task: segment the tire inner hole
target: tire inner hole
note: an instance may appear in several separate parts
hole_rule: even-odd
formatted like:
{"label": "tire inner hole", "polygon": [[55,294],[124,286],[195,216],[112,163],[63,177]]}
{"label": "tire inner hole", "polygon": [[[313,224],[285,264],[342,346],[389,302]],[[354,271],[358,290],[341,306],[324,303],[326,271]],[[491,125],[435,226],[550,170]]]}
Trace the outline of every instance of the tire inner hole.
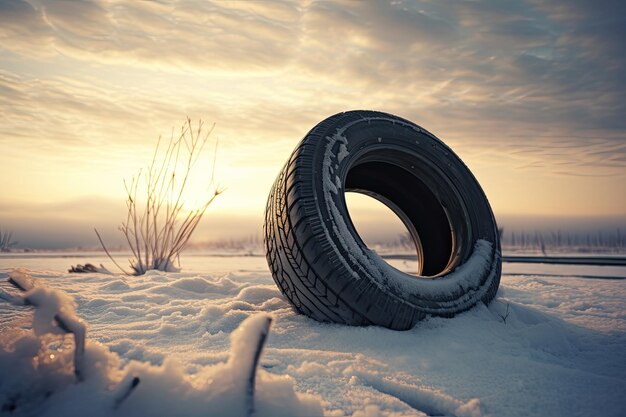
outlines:
{"label": "tire inner hole", "polygon": [[345,192],[345,197],[350,219],[358,235],[366,246],[380,255],[399,255],[384,259],[387,263],[398,270],[412,274],[418,274],[421,269],[419,262],[418,249],[408,229],[399,217],[388,206],[377,199],[361,192],[353,191]]}
{"label": "tire inner hole", "polygon": [[[441,203],[430,189],[415,175],[396,165],[378,161],[368,161],[352,167],[347,174],[345,182],[346,200],[350,219],[355,230],[365,245],[371,249],[376,247],[375,230],[389,227],[394,222],[390,219],[395,218],[395,227],[401,236],[408,236],[413,243],[410,249],[415,256],[416,271],[417,275],[427,277],[435,276],[445,270],[450,260],[453,244],[452,230],[445,211]],[[353,200],[361,198],[350,195],[357,193],[378,201],[378,209],[373,202],[356,204]],[[368,225],[362,220],[368,217],[362,215],[364,209],[358,206],[370,206],[370,211]]]}

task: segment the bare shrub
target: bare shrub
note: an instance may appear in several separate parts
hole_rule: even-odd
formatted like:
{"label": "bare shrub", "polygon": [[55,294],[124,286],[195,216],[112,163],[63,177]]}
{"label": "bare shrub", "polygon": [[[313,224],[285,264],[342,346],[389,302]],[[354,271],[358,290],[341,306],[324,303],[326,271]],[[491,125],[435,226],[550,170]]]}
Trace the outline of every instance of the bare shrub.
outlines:
{"label": "bare shrub", "polygon": [[208,189],[208,197],[195,208],[185,213],[184,208],[186,191],[193,168],[203,151],[214,126],[206,130],[201,120],[194,129],[188,117],[186,123],[181,127],[179,136],[173,133],[164,151],[161,145],[161,137],[159,137],[152,161],[144,174],[141,170],[129,183],[124,182],[127,195],[127,218],[119,227],[134,256],[129,261],[132,273],[122,268],[110,254],[100,234],[94,229],[103,248],[115,265],[126,274],[141,275],[152,269],[164,271],[179,271],[179,257],[208,207],[222,191],[214,183],[214,175],[217,141],[215,146]]}
{"label": "bare shrub", "polygon": [[13,246],[15,246],[18,242],[16,241],[12,241],[12,232],[10,231],[2,232],[2,230],[0,230],[0,252],[10,252]]}

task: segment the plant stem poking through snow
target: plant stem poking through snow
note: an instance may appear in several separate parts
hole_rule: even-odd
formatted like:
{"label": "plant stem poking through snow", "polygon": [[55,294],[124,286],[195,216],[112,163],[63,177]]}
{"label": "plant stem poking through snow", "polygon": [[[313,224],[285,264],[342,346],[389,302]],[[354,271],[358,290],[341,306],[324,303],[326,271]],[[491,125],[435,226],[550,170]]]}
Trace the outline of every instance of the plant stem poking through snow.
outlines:
{"label": "plant stem poking through snow", "polygon": [[233,368],[236,380],[245,381],[246,409],[248,417],[254,415],[254,401],[255,381],[260,357],[272,322],[272,318],[266,314],[261,313],[246,319],[235,332],[231,335],[231,346],[232,352],[228,362]]}
{"label": "plant stem poking through snow", "polygon": [[506,324],[506,321],[509,315],[509,308],[510,304],[508,303],[507,302],[506,309],[506,310],[504,315],[500,314],[498,314],[501,318],[503,323]]}
{"label": "plant stem poking through snow", "polygon": [[114,409],[117,409],[131,394],[141,381],[139,377],[135,376],[136,377],[133,377],[129,385],[125,388],[121,394],[115,401],[114,405]]}
{"label": "plant stem poking through snow", "polygon": [[14,304],[34,306],[36,310],[32,325],[38,333],[54,333],[55,328],[50,325],[54,322],[57,328],[64,332],[73,334],[75,343],[74,360],[74,373],[78,381],[85,379],[83,374],[86,334],[86,326],[82,320],[76,316],[72,300],[61,291],[35,286],[34,282],[30,276],[20,271],[14,271],[9,274],[8,282],[23,292],[23,296],[14,296],[8,297],[3,295],[2,298],[6,299]]}
{"label": "plant stem poking through snow", "polygon": [[[129,260],[133,275],[142,275],[148,270],[177,271],[175,264],[208,207],[223,190],[215,186],[214,174],[217,146],[217,141],[214,149],[212,170],[208,186],[212,191],[207,199],[185,215],[184,211],[186,192],[192,170],[203,150],[215,125],[205,132],[201,120],[195,129],[189,117],[177,136],[172,133],[165,150],[161,150],[161,136],[159,139],[151,163],[144,174],[140,171],[129,184],[124,182],[127,195],[127,218],[118,229],[123,233],[135,259]],[[131,274],[119,265],[108,251],[99,232],[94,229],[103,249],[116,266],[126,274]]]}

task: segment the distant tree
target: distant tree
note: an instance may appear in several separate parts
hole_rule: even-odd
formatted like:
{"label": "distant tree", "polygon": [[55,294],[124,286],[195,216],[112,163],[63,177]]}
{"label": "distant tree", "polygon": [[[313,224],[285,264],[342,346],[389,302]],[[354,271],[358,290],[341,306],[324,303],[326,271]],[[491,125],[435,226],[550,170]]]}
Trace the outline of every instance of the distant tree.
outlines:
{"label": "distant tree", "polygon": [[17,245],[19,243],[16,241],[12,241],[12,232],[10,231],[3,232],[0,228],[0,252],[10,252],[13,246]]}

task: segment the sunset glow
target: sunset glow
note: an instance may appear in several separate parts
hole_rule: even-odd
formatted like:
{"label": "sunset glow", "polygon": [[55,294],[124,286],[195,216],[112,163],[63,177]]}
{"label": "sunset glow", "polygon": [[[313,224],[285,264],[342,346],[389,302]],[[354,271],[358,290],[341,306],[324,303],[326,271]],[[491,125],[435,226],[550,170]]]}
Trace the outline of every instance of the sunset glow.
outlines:
{"label": "sunset glow", "polygon": [[[1,178],[0,227],[13,229],[23,243],[32,246],[95,245],[93,226],[113,232],[124,214],[124,182],[149,162],[158,136],[167,136],[188,117],[217,123],[212,138],[219,139],[216,180],[227,190],[208,211],[199,240],[259,234],[267,194],[278,171],[298,141],[319,121],[334,113],[352,109],[373,109],[396,114],[423,126],[448,144],[471,169],[486,192],[497,217],[528,216],[626,219],[626,108],[624,28],[616,17],[624,12],[586,2],[569,2],[557,7],[546,1],[501,2],[397,1],[388,2],[204,1],[166,2],[0,0],[0,172]],[[205,193],[204,183],[192,184],[193,195]],[[205,161],[209,173],[211,157]]]}

